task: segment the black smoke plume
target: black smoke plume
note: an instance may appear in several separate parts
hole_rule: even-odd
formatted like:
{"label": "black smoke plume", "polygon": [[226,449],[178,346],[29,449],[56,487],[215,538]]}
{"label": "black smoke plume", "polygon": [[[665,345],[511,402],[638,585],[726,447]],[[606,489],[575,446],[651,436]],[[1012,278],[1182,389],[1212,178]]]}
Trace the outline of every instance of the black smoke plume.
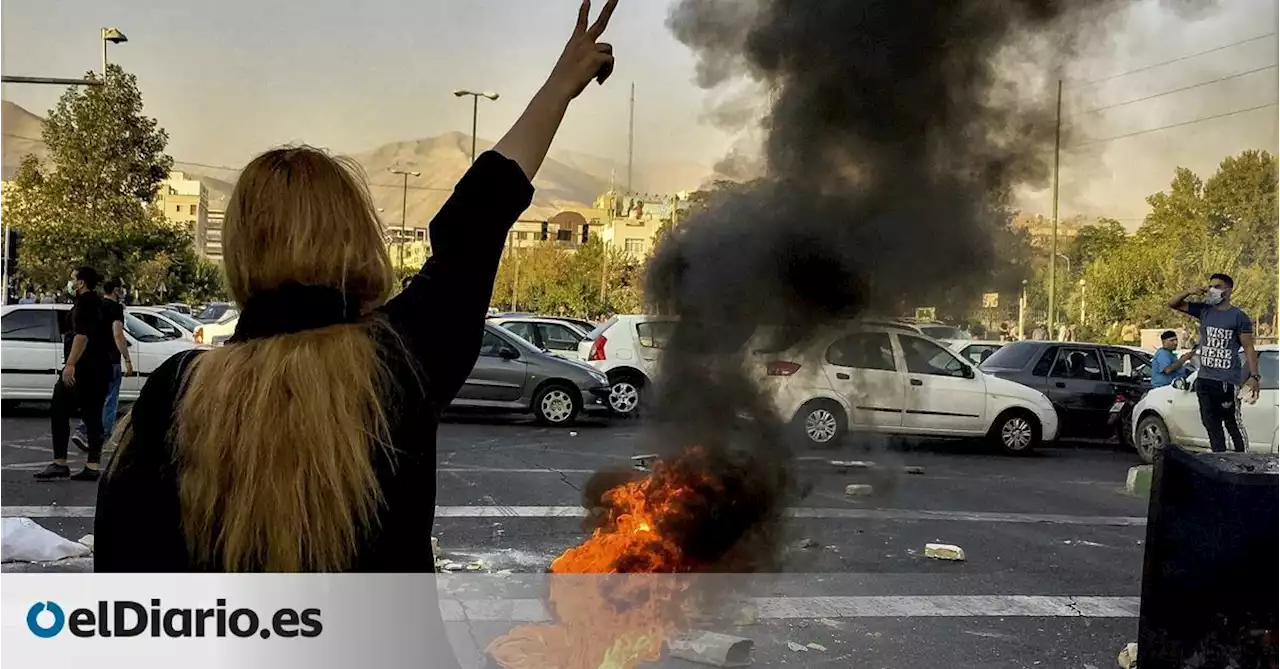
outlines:
{"label": "black smoke plume", "polygon": [[773,505],[748,507],[758,528],[769,528],[794,490],[786,445],[790,416],[779,416],[754,381],[758,373],[743,355],[762,326],[797,337],[817,326],[873,312],[896,316],[908,307],[977,297],[993,265],[992,232],[1003,222],[1000,197],[1016,184],[1042,182],[1048,177],[1055,132],[1053,95],[1027,96],[1024,87],[1053,81],[1084,26],[1106,23],[1115,0],[680,0],[669,13],[669,29],[698,56],[697,82],[708,89],[747,77],[765,93],[765,177],[721,192],[661,243],[648,267],[647,299],[663,313],[680,317],[665,346],[653,408],[659,423],[658,444],[675,450],[699,444],[736,463],[733,471],[773,495]]}

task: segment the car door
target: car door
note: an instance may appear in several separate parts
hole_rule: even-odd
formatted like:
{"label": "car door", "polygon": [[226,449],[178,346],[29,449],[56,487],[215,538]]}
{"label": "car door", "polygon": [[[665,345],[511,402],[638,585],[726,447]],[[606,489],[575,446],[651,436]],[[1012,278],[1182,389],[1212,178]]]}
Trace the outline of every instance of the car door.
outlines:
{"label": "car door", "polygon": [[167,319],[157,314],[150,312],[137,311],[130,314],[158,331],[169,339],[183,339],[183,334],[182,329]]}
{"label": "car door", "polygon": [[845,398],[852,409],[850,420],[852,429],[893,430],[902,426],[906,377],[898,367],[891,339],[887,332],[856,332],[842,336],[829,346],[825,354],[824,372],[834,390]]}
{"label": "car door", "polygon": [[1277,428],[1277,386],[1280,379],[1280,351],[1259,351],[1259,370],[1262,378],[1259,385],[1259,399],[1253,404],[1241,403],[1241,416],[1249,443],[1249,450],[1259,452],[1270,452]]}
{"label": "car door", "polygon": [[1116,348],[1103,348],[1102,353],[1107,375],[1117,393],[1123,395],[1135,404],[1149,390],[1151,381],[1151,359],[1135,351]]}
{"label": "car door", "polygon": [[904,429],[914,432],[958,434],[982,434],[986,428],[986,391],[985,380],[951,351],[930,340],[914,335],[896,334],[907,373],[906,399],[903,420]]}
{"label": "car door", "polygon": [[512,358],[510,354],[521,355],[519,350],[486,327],[479,356],[457,399],[467,400],[513,402],[522,396],[526,378],[528,363],[518,357]]}
{"label": "car door", "polygon": [[559,357],[571,359],[577,359],[578,344],[584,337],[568,326],[556,323],[536,323],[536,330],[540,341],[539,345],[545,350]]}
{"label": "car door", "polygon": [[2,385],[5,396],[29,396],[33,394],[51,394],[62,364],[62,344],[58,332],[56,313],[53,309],[15,308],[0,318],[0,367],[3,371]]}
{"label": "car door", "polygon": [[1055,406],[1061,420],[1062,430],[1066,435],[1083,436],[1103,436],[1107,434],[1111,408],[1115,401],[1116,393],[1115,389],[1104,373],[1102,364],[1097,347],[1062,345],[1057,348],[1048,376],[1046,395]]}

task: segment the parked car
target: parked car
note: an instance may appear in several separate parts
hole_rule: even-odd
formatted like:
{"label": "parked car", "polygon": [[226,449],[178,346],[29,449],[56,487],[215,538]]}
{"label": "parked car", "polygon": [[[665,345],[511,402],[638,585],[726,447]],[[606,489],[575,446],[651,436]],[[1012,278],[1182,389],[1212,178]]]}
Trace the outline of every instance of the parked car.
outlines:
{"label": "parked car", "polygon": [[193,317],[193,311],[191,307],[185,304],[179,303],[166,303],[162,308],[182,314],[189,317]]}
{"label": "parked car", "polygon": [[[1170,444],[1203,448],[1209,448],[1208,437],[1200,418],[1198,399],[1192,388],[1197,374],[1193,373],[1188,379],[1177,381],[1172,385],[1152,389],[1134,408],[1134,422],[1132,442],[1140,456],[1148,463],[1153,462],[1156,452]],[[1258,400],[1253,404],[1241,403],[1240,414],[1248,443],[1247,449],[1252,452],[1273,453],[1280,452],[1280,434],[1277,421],[1277,410],[1280,399],[1277,388],[1280,383],[1280,348],[1273,345],[1258,347],[1259,370],[1262,376]],[[1228,435],[1228,449],[1232,447]]]}
{"label": "parked car", "polygon": [[225,322],[238,317],[238,311],[234,304],[223,302],[215,302],[205,306],[195,318],[203,323],[210,324]]}
{"label": "parked car", "polygon": [[575,326],[580,329],[585,333],[589,333],[596,328],[599,324],[581,319],[566,317],[554,317],[544,317],[554,320],[565,322]]}
{"label": "parked car", "polygon": [[902,330],[917,333],[942,342],[949,346],[959,343],[971,341],[973,337],[969,332],[961,328],[937,322],[925,321],[919,321],[912,319],[896,319],[890,320],[864,319],[857,322],[862,325],[884,327],[896,330]]}
{"label": "parked car", "polygon": [[582,361],[579,352],[579,343],[586,339],[590,331],[562,320],[538,317],[516,317],[506,318],[491,318],[489,322],[512,332],[542,350],[563,358]]}
{"label": "parked car", "polygon": [[976,366],[980,364],[1005,345],[1005,342],[991,340],[977,341],[949,341],[948,347]]}
{"label": "parked car", "polygon": [[901,435],[945,437],[990,437],[1008,453],[1025,453],[1057,437],[1059,421],[1050,401],[1039,391],[983,373],[935,340],[897,328],[863,324],[822,329],[785,350],[755,349],[751,353],[762,389],[773,399],[781,415],[791,420],[797,438],[818,445],[836,444],[848,430]]}
{"label": "parked car", "polygon": [[204,344],[204,325],[190,316],[169,309],[167,304],[165,307],[127,307],[126,311],[157,330],[171,339],[183,339],[196,344]]}
{"label": "parked car", "polygon": [[1053,404],[1063,427],[1061,437],[1102,438],[1116,437],[1128,444],[1133,407],[1146,393],[1150,385],[1151,356],[1144,352],[1126,347],[1085,343],[1040,341],[1008,342],[980,365],[981,370],[999,377],[1020,383],[1044,393]]}
{"label": "parked car", "polygon": [[610,408],[619,416],[633,416],[639,413],[645,389],[653,383],[661,351],[669,337],[675,321],[669,318],[640,315],[619,315],[598,326],[579,345],[579,354],[583,360],[607,375],[611,390],[608,400]]}
{"label": "parked car", "polygon": [[[63,333],[69,331],[70,304],[36,304],[31,305],[8,305],[0,309],[0,366],[3,370],[0,380],[0,398],[7,400],[49,400],[63,364]],[[198,346],[192,342],[180,339],[170,339],[132,314],[126,313],[124,329],[136,375],[122,379],[120,395],[122,401],[135,401],[147,376],[171,356]]]}
{"label": "parked car", "polygon": [[608,411],[607,399],[610,393],[607,376],[583,363],[560,358],[545,352],[509,331],[492,324],[486,324],[479,358],[452,406],[495,409],[519,412],[531,412],[538,421],[546,425],[563,426],[572,424],[581,411]]}

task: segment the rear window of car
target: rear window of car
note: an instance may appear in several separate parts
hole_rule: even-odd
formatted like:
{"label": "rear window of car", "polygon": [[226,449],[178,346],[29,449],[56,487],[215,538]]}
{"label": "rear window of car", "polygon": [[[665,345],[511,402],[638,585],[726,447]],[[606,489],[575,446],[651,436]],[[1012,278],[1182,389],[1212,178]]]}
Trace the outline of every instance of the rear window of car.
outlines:
{"label": "rear window of car", "polygon": [[606,331],[618,322],[618,317],[614,316],[605,322],[597,326],[587,334],[587,339],[594,340],[600,337]]}
{"label": "rear window of car", "polygon": [[1014,342],[1004,346],[991,355],[981,364],[981,368],[1021,369],[1029,362],[1039,349],[1035,344]]}

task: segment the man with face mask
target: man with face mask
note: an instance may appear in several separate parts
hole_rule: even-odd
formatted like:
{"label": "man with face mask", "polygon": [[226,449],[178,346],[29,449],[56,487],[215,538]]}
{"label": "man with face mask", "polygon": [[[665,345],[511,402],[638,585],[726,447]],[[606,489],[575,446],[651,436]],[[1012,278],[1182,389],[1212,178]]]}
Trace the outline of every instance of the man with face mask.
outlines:
{"label": "man with face mask", "polygon": [[[1200,320],[1200,366],[1195,385],[1202,421],[1214,452],[1226,452],[1224,428],[1231,437],[1235,451],[1243,452],[1248,444],[1240,414],[1239,390],[1242,380],[1250,398],[1256,401],[1260,378],[1257,353],[1254,346],[1252,321],[1245,312],[1230,303],[1234,282],[1230,276],[1220,273],[1211,275],[1208,286],[1182,292],[1169,302],[1170,307]],[[1242,369],[1239,351],[1243,348],[1246,370]],[[1193,296],[1201,297],[1201,301],[1188,301]]]}
{"label": "man with face mask", "polygon": [[[102,277],[91,267],[80,267],[74,272],[71,284],[76,296],[70,315],[70,327],[64,338],[65,365],[54,388],[51,411],[51,426],[54,456],[52,463],[34,475],[38,481],[50,481],[68,478],[79,481],[98,481],[104,436],[102,419],[103,407],[108,394],[112,364],[110,352],[114,346],[111,323],[104,318],[102,299],[95,291]],[[71,416],[76,408],[87,425],[88,453],[85,469],[72,475],[67,460]]]}

